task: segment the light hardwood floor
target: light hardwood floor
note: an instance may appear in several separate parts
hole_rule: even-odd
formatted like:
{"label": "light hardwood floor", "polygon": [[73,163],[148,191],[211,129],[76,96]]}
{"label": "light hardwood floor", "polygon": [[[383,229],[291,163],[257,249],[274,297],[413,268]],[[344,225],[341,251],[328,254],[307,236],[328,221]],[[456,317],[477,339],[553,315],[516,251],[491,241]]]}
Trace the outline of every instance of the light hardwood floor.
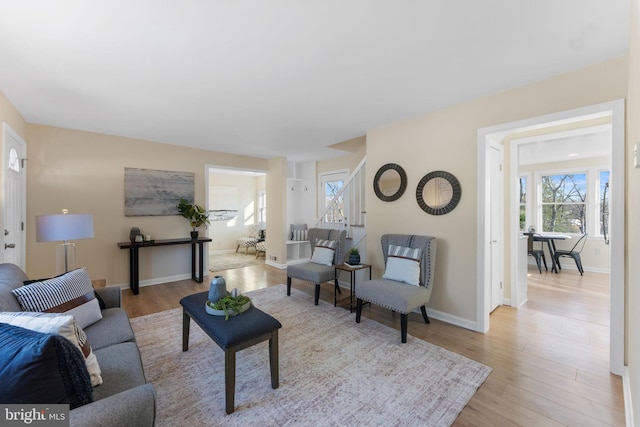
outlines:
{"label": "light hardwood floor", "polygon": [[[420,314],[410,314],[408,331],[411,336],[427,341],[490,366],[493,370],[455,422],[454,426],[621,426],[625,425],[623,395],[621,378],[608,372],[609,336],[608,274],[587,272],[582,278],[577,271],[564,269],[560,274],[539,272],[534,268],[529,268],[528,302],[519,310],[502,305],[491,314],[491,330],[485,335],[432,319],[430,325],[424,324]],[[132,317],[179,307],[180,297],[209,289],[207,278],[202,285],[189,280],[140,288],[140,295],[133,296],[129,290],[123,291],[123,306]],[[236,287],[244,292],[286,282],[286,271],[266,266],[253,266],[216,273],[225,276],[228,288]],[[399,330],[400,316],[375,306],[364,308],[362,315]],[[294,279],[293,287],[309,294],[310,310],[313,304],[313,286]],[[330,284],[324,284],[320,295],[323,300],[333,302],[333,293]],[[343,291],[341,303],[348,306],[348,290]]]}

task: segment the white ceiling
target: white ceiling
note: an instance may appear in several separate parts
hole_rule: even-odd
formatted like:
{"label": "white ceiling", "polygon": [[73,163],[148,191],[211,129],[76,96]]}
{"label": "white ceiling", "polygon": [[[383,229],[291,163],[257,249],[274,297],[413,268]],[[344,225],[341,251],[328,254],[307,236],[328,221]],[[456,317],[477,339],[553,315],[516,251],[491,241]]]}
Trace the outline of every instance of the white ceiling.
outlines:
{"label": "white ceiling", "polygon": [[332,157],[340,153],[325,147],[365,134],[368,129],[627,54],[629,0],[197,0],[0,0],[0,88],[28,122],[91,131],[259,157],[284,156],[296,161]]}
{"label": "white ceiling", "polygon": [[538,137],[527,138],[530,142],[518,146],[518,164],[523,165],[541,164],[591,158],[606,158],[607,165],[610,161],[612,133],[610,125],[598,126],[578,129],[567,132],[546,134]]}

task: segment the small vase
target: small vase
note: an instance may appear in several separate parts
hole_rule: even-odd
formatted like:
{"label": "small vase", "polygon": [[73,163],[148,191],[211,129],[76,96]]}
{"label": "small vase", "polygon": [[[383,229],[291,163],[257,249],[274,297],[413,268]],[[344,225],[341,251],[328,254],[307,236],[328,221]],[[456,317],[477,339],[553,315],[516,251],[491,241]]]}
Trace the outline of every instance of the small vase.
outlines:
{"label": "small vase", "polygon": [[224,277],[220,276],[214,276],[210,283],[210,287],[208,295],[208,300],[214,303],[227,295],[226,284]]}
{"label": "small vase", "polygon": [[351,265],[359,265],[360,263],[360,255],[358,254],[350,254],[348,259],[348,263]]}
{"label": "small vase", "polygon": [[190,232],[191,235],[191,239],[196,240],[194,239],[198,239],[199,233],[199,231],[197,230],[193,231]]}

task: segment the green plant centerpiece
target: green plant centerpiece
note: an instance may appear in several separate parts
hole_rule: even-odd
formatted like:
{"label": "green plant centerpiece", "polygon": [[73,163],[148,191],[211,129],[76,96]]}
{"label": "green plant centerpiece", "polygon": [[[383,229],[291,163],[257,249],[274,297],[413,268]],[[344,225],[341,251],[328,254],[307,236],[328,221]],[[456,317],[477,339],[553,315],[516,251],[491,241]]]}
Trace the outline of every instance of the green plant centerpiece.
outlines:
{"label": "green plant centerpiece", "polygon": [[201,206],[190,202],[184,199],[180,199],[180,201],[177,206],[179,215],[185,218],[189,221],[192,228],[192,237],[197,238],[198,228],[202,226],[210,224],[209,213]]}
{"label": "green plant centerpiece", "polygon": [[250,298],[244,295],[235,292],[227,294],[227,295],[215,302],[208,301],[207,299],[206,306],[212,310],[207,310],[211,314],[218,314],[214,311],[223,312],[225,316],[225,320],[228,320],[230,316],[234,316],[242,314],[245,311],[251,306],[251,302]]}

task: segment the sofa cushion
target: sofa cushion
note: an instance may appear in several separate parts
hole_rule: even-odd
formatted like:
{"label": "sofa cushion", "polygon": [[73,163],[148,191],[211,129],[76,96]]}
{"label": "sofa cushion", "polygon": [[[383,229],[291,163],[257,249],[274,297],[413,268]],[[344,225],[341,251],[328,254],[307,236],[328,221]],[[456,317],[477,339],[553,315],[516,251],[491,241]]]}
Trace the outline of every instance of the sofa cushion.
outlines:
{"label": "sofa cushion", "polygon": [[109,308],[102,311],[103,318],[99,321],[83,329],[84,330],[94,351],[115,344],[126,342],[135,342],[135,336],[130,324],[127,314],[122,308]]}
{"label": "sofa cushion", "polygon": [[79,326],[84,328],[101,319],[100,307],[86,269],[80,268],[53,278],[37,281],[15,289],[12,292],[17,298],[24,311],[62,312],[74,315]]}
{"label": "sofa cushion", "polygon": [[106,347],[95,351],[97,357],[102,369],[103,383],[101,386],[94,389],[94,399],[98,400],[141,385],[146,383],[143,367],[139,351],[137,345],[131,342],[127,342]]}
{"label": "sofa cushion", "polygon": [[85,359],[85,365],[90,375],[92,387],[102,384],[101,372],[98,362],[85,333],[77,324],[73,315],[56,313],[22,312],[0,312],[0,322],[22,327],[33,331],[60,335],[67,339],[81,351]]}
{"label": "sofa cushion", "polygon": [[17,265],[9,263],[0,264],[0,311],[23,311],[18,301],[11,291],[23,285],[23,282],[29,278],[26,275]]}
{"label": "sofa cushion", "polygon": [[11,403],[32,404],[42,403],[59,404],[69,403],[72,409],[93,401],[93,391],[82,353],[67,339],[59,335],[42,333],[0,322],[0,351],[3,361],[0,365],[0,402],[7,404]]}

